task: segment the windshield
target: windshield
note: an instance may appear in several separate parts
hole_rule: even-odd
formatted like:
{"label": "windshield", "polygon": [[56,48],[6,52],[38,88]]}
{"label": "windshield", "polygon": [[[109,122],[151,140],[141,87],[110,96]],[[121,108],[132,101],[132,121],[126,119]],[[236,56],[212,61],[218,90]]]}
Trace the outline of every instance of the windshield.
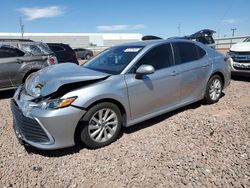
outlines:
{"label": "windshield", "polygon": [[100,54],[83,65],[83,67],[84,67],[102,72],[104,72],[110,74],[120,74],[125,67],[133,60],[138,53],[142,50],[143,46],[119,46],[117,47],[113,47],[109,49],[106,50]]}
{"label": "windshield", "polygon": [[242,42],[250,42],[250,37],[248,38],[247,38]]}
{"label": "windshield", "polygon": [[53,53],[47,45],[43,43],[30,43],[28,44],[21,44],[20,47],[22,50],[31,55],[38,56],[44,55],[48,55]]}

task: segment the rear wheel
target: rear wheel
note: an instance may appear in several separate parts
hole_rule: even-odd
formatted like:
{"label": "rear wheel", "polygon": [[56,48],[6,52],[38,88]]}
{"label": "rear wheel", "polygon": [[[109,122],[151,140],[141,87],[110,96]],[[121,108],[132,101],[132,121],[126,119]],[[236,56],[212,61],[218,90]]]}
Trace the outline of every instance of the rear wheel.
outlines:
{"label": "rear wheel", "polygon": [[91,57],[90,53],[89,55],[88,53],[85,57],[86,60],[89,60]]}
{"label": "rear wheel", "polygon": [[121,128],[122,122],[122,118],[121,113],[118,107],[112,103],[105,102],[96,105],[91,108],[86,114],[83,118],[84,125],[81,131],[80,136],[81,141],[89,148],[95,149],[98,148],[105,146],[111,143],[115,140],[116,140],[119,134]]}
{"label": "rear wheel", "polygon": [[212,76],[209,80],[207,84],[205,96],[204,101],[208,104],[212,104],[218,102],[221,96],[223,87],[223,83],[221,77],[219,75],[216,75]]}
{"label": "rear wheel", "polygon": [[31,77],[33,73],[37,72],[39,70],[35,70],[28,72],[24,77],[22,81],[22,83],[24,83]]}

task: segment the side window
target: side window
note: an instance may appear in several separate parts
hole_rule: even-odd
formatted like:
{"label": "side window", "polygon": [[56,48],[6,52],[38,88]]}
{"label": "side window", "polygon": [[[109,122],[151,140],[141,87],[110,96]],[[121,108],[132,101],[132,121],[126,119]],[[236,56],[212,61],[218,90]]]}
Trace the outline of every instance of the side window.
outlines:
{"label": "side window", "polygon": [[173,45],[175,56],[175,60],[176,64],[181,64],[197,60],[199,57],[197,50],[196,45],[190,42],[175,42],[177,43],[173,43]]}
{"label": "side window", "polygon": [[198,56],[199,59],[203,57],[204,55],[205,57],[206,52],[200,47],[196,45]]}
{"label": "side window", "polygon": [[1,46],[0,49],[0,58],[7,58],[16,57],[20,57],[25,55],[25,53],[16,48],[4,46]]}
{"label": "side window", "polygon": [[65,49],[59,46],[55,45],[51,45],[49,46],[51,50],[55,52],[64,51]]}
{"label": "side window", "polygon": [[132,69],[130,72],[133,73],[135,73],[138,68],[142,65],[151,65],[157,70],[169,67],[173,65],[173,59],[172,50],[170,44],[165,44],[155,47],[146,53],[136,64]]}

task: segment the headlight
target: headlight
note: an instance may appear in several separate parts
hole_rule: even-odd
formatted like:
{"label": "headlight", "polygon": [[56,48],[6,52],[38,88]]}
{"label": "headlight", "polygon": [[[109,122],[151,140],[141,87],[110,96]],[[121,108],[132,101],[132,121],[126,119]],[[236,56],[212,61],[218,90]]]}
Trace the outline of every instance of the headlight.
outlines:
{"label": "headlight", "polygon": [[231,51],[230,50],[227,54],[227,56],[232,57],[234,57],[236,55],[235,52]]}
{"label": "headlight", "polygon": [[44,109],[57,109],[67,107],[73,103],[76,99],[78,97],[74,96],[76,97],[72,97],[64,99],[59,99],[44,101],[40,103],[41,108]]}

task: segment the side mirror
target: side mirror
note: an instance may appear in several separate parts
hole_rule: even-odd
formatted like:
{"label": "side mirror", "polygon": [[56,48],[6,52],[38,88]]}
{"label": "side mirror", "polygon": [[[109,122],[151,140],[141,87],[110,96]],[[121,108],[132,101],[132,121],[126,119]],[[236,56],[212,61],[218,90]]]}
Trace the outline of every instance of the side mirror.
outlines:
{"label": "side mirror", "polygon": [[136,70],[136,74],[139,75],[146,75],[154,73],[155,71],[154,67],[150,65],[142,65]]}

